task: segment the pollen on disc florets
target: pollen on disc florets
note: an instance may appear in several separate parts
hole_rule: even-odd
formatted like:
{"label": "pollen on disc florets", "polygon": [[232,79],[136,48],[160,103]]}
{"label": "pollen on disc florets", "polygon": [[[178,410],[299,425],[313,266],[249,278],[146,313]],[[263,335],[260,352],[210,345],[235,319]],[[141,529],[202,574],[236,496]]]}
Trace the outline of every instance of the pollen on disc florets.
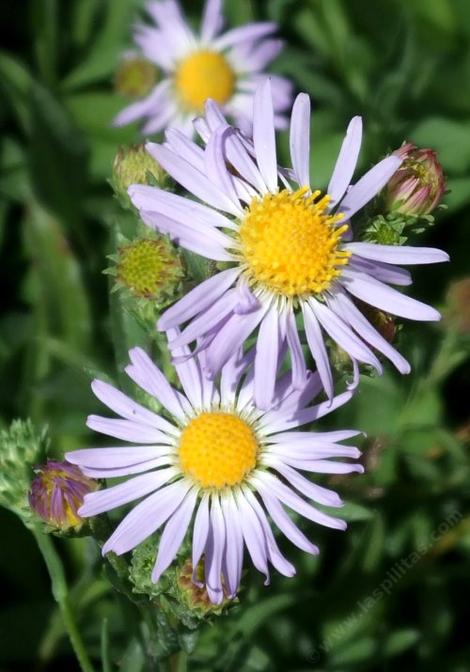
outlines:
{"label": "pollen on disc florets", "polygon": [[234,413],[218,412],[204,412],[190,421],[182,432],[179,445],[179,459],[182,470],[185,474],[193,479],[203,487],[221,489],[228,486],[233,486],[242,482],[247,474],[255,468],[258,450],[258,443],[252,428],[243,420]]}
{"label": "pollen on disc florets", "polygon": [[218,52],[209,50],[199,50],[189,55],[180,62],[176,70],[174,81],[176,92],[182,103],[187,108],[194,111],[202,111],[205,102],[209,97],[220,104],[224,104],[232,97],[235,86],[235,73],[226,58]]}
{"label": "pollen on disc florets", "polygon": [[303,187],[294,192],[284,189],[275,194],[268,194],[251,202],[241,223],[239,232],[242,256],[246,264],[248,280],[253,284],[259,284],[276,293],[289,297],[300,297],[324,291],[341,272],[341,267],[348,263],[350,253],[339,248],[341,237],[348,225],[336,226],[343,216],[339,214],[331,215],[327,209],[330,198],[326,195],[320,198],[320,191],[310,193],[308,187]]}

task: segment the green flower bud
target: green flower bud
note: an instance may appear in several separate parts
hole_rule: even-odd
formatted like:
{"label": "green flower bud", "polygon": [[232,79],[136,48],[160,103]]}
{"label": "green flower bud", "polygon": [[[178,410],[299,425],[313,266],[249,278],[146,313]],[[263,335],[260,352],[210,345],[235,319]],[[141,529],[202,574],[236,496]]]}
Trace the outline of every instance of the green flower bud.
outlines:
{"label": "green flower bud", "polygon": [[111,183],[113,188],[121,202],[122,206],[127,208],[131,207],[131,203],[127,191],[131,184],[157,185],[164,189],[169,178],[166,173],[160,166],[151,156],[145,148],[144,144],[125,147],[120,147],[113,162],[113,173]]}
{"label": "green flower bud", "polygon": [[[193,582],[192,565],[190,560],[180,560],[175,562],[162,576],[157,583],[153,583],[151,577],[152,571],[155,564],[157,544],[153,538],[139,545],[133,552],[129,573],[129,578],[133,586],[133,591],[137,594],[147,596],[150,601],[154,601],[156,608],[163,609],[170,620],[175,618],[187,628],[191,630],[196,628],[202,622],[207,621],[226,612],[229,606],[238,603],[237,599],[232,600],[226,599],[219,606],[211,603],[204,587]],[[197,568],[195,580],[199,582],[203,577],[202,563]]]}
{"label": "green flower bud", "polygon": [[160,234],[146,230],[142,236],[132,241],[122,238],[122,242],[119,246],[116,254],[109,257],[115,264],[104,272],[115,277],[115,284],[112,291],[121,290],[127,306],[135,315],[146,323],[155,321],[163,308],[180,296],[185,273],[180,253],[173,245],[168,238]]}
{"label": "green flower bud", "polygon": [[136,56],[130,56],[123,59],[116,72],[115,77],[115,88],[116,92],[129,98],[138,98],[146,96],[156,84],[158,74],[158,70],[154,64],[142,57]]}

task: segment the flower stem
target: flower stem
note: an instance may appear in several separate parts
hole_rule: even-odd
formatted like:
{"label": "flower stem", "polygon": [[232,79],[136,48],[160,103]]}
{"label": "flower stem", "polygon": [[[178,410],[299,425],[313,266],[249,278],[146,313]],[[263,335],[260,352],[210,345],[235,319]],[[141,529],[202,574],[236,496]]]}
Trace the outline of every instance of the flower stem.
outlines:
{"label": "flower stem", "polygon": [[80,665],[82,672],[94,672],[93,666],[88,656],[74,617],[73,611],[71,608],[68,595],[68,590],[63,567],[61,560],[54,546],[50,536],[44,533],[39,529],[34,529],[33,533],[46,565],[50,577],[53,596],[59,606],[62,616],[65,628],[69,636],[71,644]]}

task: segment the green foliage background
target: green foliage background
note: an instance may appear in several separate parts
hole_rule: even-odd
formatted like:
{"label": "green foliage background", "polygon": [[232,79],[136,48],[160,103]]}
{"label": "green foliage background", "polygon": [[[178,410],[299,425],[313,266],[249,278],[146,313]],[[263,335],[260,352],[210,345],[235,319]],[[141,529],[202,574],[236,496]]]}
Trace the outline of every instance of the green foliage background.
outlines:
{"label": "green foliage background", "polygon": [[[322,547],[316,560],[285,548],[299,569],[295,579],[275,577],[270,588],[263,588],[260,576],[251,576],[234,612],[206,627],[189,661],[180,660],[178,669],[203,670],[363,671],[388,669],[470,671],[469,610],[470,534],[469,489],[469,334],[461,333],[446,296],[451,282],[469,275],[470,199],[470,3],[466,0],[226,0],[227,22],[234,24],[259,19],[276,19],[288,44],[273,69],[292,78],[314,101],[312,169],[319,187],[325,186],[348,119],[358,113],[365,117],[365,140],[360,169],[364,169],[405,139],[437,149],[448,178],[447,209],[438,214],[438,223],[419,243],[442,247],[451,254],[452,264],[415,270],[415,295],[442,308],[445,318],[440,325],[406,324],[399,345],[413,365],[413,375],[400,379],[388,365],[384,378],[364,378],[357,398],[329,421],[337,426],[354,425],[369,434],[364,443],[365,476],[329,479],[346,499],[350,530],[345,534],[313,528],[310,535]],[[12,418],[30,416],[38,425],[49,424],[55,454],[92,442],[83,420],[96,406],[88,387],[95,374],[116,378],[107,278],[102,273],[111,250],[109,223],[119,208],[107,183],[118,144],[137,141],[138,128],[112,129],[109,121],[126,102],[113,91],[113,74],[121,51],[130,45],[130,27],[141,5],[140,0],[27,0],[2,6],[0,69],[0,236],[3,309],[0,321],[1,424],[6,427]],[[50,592],[48,579],[32,537],[12,514],[0,510],[2,604],[0,608],[0,672],[77,669]],[[143,671],[142,656],[117,596],[101,572],[97,550],[89,539],[57,541],[72,588],[72,602],[88,648],[100,670]],[[139,341],[141,335],[128,323],[120,326],[127,342]],[[200,2],[185,2],[190,16],[199,16]],[[458,311],[469,322],[470,296]],[[286,161],[286,138],[280,142],[281,160]],[[107,623],[107,636],[102,637],[102,622]]]}

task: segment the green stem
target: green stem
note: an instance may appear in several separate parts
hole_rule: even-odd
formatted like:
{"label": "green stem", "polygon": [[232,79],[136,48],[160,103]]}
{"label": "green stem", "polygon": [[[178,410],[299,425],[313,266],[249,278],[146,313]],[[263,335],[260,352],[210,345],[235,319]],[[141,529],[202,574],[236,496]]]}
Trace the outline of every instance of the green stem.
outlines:
{"label": "green stem", "polygon": [[39,548],[46,564],[51,581],[52,593],[59,606],[62,616],[65,628],[69,636],[72,647],[79,662],[82,672],[94,672],[94,669],[86,651],[69,602],[67,585],[62,563],[58,554],[49,535],[45,534],[40,529],[35,529],[33,532]]}

